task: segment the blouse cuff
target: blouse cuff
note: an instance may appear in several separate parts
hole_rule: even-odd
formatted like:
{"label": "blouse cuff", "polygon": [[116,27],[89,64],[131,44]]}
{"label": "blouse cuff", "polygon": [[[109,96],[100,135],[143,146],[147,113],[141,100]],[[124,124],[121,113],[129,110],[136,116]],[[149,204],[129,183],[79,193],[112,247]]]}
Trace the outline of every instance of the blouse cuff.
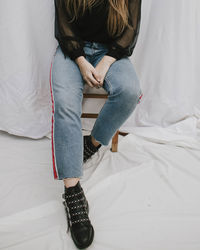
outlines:
{"label": "blouse cuff", "polygon": [[117,44],[115,46],[115,43],[111,45],[110,46],[107,53],[105,54],[112,57],[113,57],[117,60],[118,60],[124,57],[127,57],[127,53],[126,49],[123,48]]}
{"label": "blouse cuff", "polygon": [[117,60],[122,59],[120,58],[124,57],[124,54],[120,51],[117,49],[109,49],[107,53],[105,54],[112,57],[116,59]]}
{"label": "blouse cuff", "polygon": [[77,57],[82,56],[86,57],[85,53],[82,46],[78,47],[80,48],[74,49],[71,51],[70,51],[66,48],[62,42],[59,43],[59,44],[64,55],[65,60],[67,56],[72,60],[75,60]]}
{"label": "blouse cuff", "polygon": [[[82,56],[86,57],[85,53],[83,49],[84,48],[79,48],[77,49],[73,49],[75,50],[71,51],[70,55],[69,53],[68,56],[72,59],[70,60],[74,60],[80,56]],[[65,57],[66,58],[67,55],[66,54]]]}

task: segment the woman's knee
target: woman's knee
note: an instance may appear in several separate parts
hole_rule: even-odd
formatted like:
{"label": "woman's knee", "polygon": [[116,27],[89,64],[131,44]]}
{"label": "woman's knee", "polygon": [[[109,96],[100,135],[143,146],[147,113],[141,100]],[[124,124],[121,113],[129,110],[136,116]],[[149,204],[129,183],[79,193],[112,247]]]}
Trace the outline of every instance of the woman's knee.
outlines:
{"label": "woman's knee", "polygon": [[80,119],[82,113],[81,106],[80,104],[76,103],[76,105],[69,105],[65,103],[57,102],[56,101],[54,110],[56,117],[60,117],[60,118],[64,119],[68,117],[68,120],[75,121],[78,119]]}
{"label": "woman's knee", "polygon": [[105,80],[107,80],[110,86],[111,91],[113,95],[120,95],[122,100],[123,99],[128,100],[133,102],[138,99],[140,92],[141,94],[140,83],[133,65],[129,58],[123,58],[113,64],[112,64],[106,77]]}
{"label": "woman's knee", "polygon": [[121,82],[121,84],[112,84],[117,86],[118,87],[113,87],[112,90],[112,95],[113,97],[117,97],[120,100],[117,100],[123,104],[127,103],[131,105],[132,103],[133,105],[138,102],[139,96],[141,92],[141,90],[139,84],[134,83],[130,78],[129,81],[130,82],[124,83],[126,82]]}
{"label": "woman's knee", "polygon": [[138,103],[139,95],[138,90],[132,87],[123,87],[121,92],[120,95],[120,100],[119,100],[124,108],[125,109],[133,109],[136,105]]}
{"label": "woman's knee", "polygon": [[71,116],[75,115],[80,117],[82,112],[82,96],[81,92],[79,95],[78,92],[75,96],[73,93],[64,95],[63,93],[60,93],[60,95],[57,94],[54,101],[55,111],[56,112],[59,114],[67,114]]}

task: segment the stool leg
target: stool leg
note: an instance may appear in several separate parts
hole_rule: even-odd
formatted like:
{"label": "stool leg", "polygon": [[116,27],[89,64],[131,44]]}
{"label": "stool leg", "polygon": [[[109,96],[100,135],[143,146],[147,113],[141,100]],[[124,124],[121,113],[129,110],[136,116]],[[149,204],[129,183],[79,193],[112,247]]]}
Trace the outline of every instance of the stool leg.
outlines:
{"label": "stool leg", "polygon": [[111,151],[113,152],[117,152],[118,150],[118,137],[119,131],[118,129],[112,139],[112,146]]}

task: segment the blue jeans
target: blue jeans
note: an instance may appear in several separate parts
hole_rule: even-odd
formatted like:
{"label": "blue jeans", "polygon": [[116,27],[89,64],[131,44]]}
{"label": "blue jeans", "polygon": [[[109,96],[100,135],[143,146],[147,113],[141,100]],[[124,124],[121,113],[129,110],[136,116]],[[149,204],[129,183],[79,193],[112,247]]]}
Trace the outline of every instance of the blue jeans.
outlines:
{"label": "blue jeans", "polygon": [[[58,45],[51,64],[50,77],[50,84],[52,104],[52,128],[51,135],[53,168],[54,178],[61,180],[65,178],[77,177],[81,178],[83,175],[83,141],[81,117],[82,111],[82,103],[84,82],[78,66],[75,62],[68,57],[64,58],[64,55],[59,45]],[[92,129],[91,134],[96,140],[103,145],[108,145],[114,134],[133,112],[136,106],[140,101],[142,94],[139,81],[132,63],[128,57],[126,57],[114,62],[110,67],[104,79],[103,88],[108,92],[108,97],[99,114]],[[86,59],[95,67],[108,50],[107,44],[85,41],[84,51],[86,55]]]}

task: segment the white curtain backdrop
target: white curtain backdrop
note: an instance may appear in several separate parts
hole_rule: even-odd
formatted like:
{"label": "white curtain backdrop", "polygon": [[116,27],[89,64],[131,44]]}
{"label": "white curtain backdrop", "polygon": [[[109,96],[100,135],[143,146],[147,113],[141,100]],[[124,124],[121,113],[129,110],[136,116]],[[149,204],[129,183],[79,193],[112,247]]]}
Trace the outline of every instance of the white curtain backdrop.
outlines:
{"label": "white curtain backdrop", "polygon": [[[200,117],[200,78],[199,74],[200,62],[199,63],[200,53],[199,47],[200,41],[199,29],[200,25],[200,0],[143,0],[142,7],[142,15],[140,33],[135,49],[131,58],[139,78],[143,94],[141,102],[130,117],[119,130],[127,132],[140,131],[144,127],[153,127],[157,126],[178,132],[196,135],[196,130]],[[0,0],[0,32],[1,36],[0,45],[0,130],[13,134],[37,139],[50,134],[51,128],[51,115],[52,108],[50,92],[49,77],[50,66],[53,55],[58,44],[54,36],[54,0],[33,1],[21,0],[16,1],[6,0]],[[83,128],[91,130],[94,120],[83,119]],[[96,101],[96,108],[99,102]]]}

